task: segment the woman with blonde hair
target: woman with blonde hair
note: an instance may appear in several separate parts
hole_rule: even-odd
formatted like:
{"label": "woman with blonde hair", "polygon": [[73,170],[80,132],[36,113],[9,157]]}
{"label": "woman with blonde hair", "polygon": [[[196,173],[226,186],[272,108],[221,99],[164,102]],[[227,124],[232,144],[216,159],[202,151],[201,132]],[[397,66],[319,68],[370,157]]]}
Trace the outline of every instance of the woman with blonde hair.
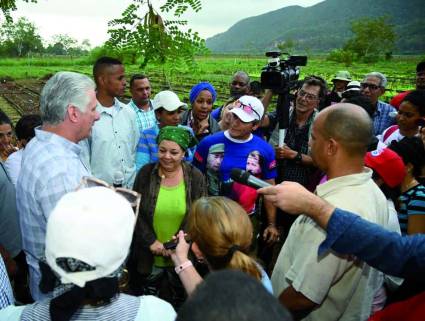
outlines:
{"label": "woman with blonde hair", "polygon": [[[192,242],[191,249],[197,260],[205,262],[210,270],[233,269],[240,270],[262,282],[266,289],[272,292],[269,278],[261,267],[249,254],[252,238],[253,228],[250,220],[244,209],[236,202],[225,197],[202,197],[193,203],[188,219],[186,231]],[[195,287],[203,280],[188,258],[188,253],[190,249],[190,244],[186,242],[184,232],[180,231],[178,235],[178,243],[175,251],[170,253],[178,274],[188,294],[192,293]]]}

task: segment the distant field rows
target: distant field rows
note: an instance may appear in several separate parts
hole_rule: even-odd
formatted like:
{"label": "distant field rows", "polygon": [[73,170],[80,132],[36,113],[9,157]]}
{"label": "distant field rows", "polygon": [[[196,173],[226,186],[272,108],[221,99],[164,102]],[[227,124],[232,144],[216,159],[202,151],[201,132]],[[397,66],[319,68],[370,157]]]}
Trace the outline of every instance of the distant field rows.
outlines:
{"label": "distant field rows", "polygon": [[[228,83],[233,73],[238,70],[246,70],[253,79],[259,80],[261,69],[266,63],[265,57],[230,56],[209,56],[196,58],[196,66],[175,66],[171,65],[161,66],[148,66],[144,71],[151,79],[153,91],[157,92],[165,88],[170,88],[178,93],[182,99],[187,99],[191,87],[200,81],[209,81],[215,86],[218,93],[218,99],[217,104],[221,104],[226,99],[228,92]],[[381,62],[374,64],[357,64],[347,67],[342,64],[328,61],[320,57],[309,59],[307,66],[301,68],[301,78],[307,75],[313,74],[321,76],[330,82],[337,70],[349,70],[354,80],[361,80],[365,73],[372,71],[380,71],[387,75],[389,81],[388,90],[384,98],[386,101],[399,91],[414,87],[414,73],[416,64],[420,58],[408,56],[394,58],[393,60]],[[47,75],[63,70],[79,72],[91,75],[92,67],[87,58],[27,58],[23,59],[0,59],[0,78],[9,77],[15,79],[42,78]],[[125,65],[128,76],[137,72],[141,72],[138,65]]]}

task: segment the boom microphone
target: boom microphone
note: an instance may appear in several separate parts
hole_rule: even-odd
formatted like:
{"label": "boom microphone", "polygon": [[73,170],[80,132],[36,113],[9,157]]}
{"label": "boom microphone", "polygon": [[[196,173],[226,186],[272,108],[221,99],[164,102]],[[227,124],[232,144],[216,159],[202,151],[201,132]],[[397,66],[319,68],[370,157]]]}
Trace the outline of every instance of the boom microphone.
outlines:
{"label": "boom microphone", "polygon": [[231,175],[230,175],[233,180],[244,185],[246,185],[254,188],[257,189],[265,187],[272,186],[271,184],[264,181],[252,175],[247,171],[235,168],[234,167],[231,171]]}

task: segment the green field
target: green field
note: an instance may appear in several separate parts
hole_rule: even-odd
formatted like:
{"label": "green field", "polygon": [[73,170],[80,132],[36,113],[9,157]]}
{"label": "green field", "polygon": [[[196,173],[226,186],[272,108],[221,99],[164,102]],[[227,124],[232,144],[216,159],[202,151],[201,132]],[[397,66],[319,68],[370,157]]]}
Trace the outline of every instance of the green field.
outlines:
{"label": "green field", "polygon": [[[163,88],[170,87],[178,93],[183,98],[187,98],[191,87],[199,81],[209,81],[214,84],[218,92],[218,104],[227,97],[229,79],[236,70],[246,70],[254,80],[260,77],[261,69],[266,63],[266,57],[250,56],[204,56],[196,58],[196,66],[178,66],[169,64],[164,66],[154,65],[148,66],[143,72],[150,76],[154,92],[157,92]],[[400,91],[414,87],[415,66],[421,58],[412,56],[395,57],[389,61],[384,61],[373,64],[356,63],[349,67],[334,62],[328,61],[322,56],[310,57],[306,66],[301,68],[301,77],[312,74],[321,76],[329,82],[337,70],[349,70],[355,80],[361,80],[364,74],[371,71],[380,71],[387,75],[389,81],[388,90],[384,98],[386,101],[395,94]],[[85,73],[91,75],[92,63],[87,57],[75,58],[46,57],[42,58],[29,58],[18,59],[0,59],[0,78],[10,77],[14,79],[41,78],[49,74],[64,70]],[[137,65],[126,65],[127,75],[137,72],[142,72]]]}

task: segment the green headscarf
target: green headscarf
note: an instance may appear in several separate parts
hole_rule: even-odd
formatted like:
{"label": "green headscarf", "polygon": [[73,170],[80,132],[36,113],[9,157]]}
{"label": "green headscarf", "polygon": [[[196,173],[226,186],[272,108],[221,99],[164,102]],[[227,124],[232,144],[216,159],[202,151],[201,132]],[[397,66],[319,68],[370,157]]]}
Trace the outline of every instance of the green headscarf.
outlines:
{"label": "green headscarf", "polygon": [[176,143],[185,151],[189,148],[194,146],[198,144],[197,140],[191,133],[188,129],[182,127],[172,126],[166,126],[161,128],[157,137],[157,144],[159,145],[163,140],[167,140],[172,141]]}

